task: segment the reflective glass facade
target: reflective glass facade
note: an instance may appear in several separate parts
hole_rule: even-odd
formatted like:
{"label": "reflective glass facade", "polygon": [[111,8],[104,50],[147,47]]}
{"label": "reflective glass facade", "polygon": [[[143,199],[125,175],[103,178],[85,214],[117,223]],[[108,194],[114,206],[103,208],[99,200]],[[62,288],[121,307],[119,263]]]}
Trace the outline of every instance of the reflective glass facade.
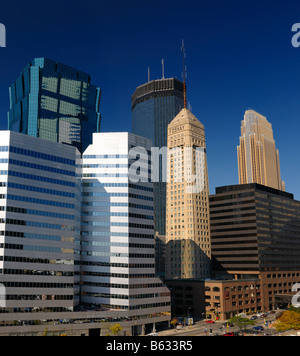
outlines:
{"label": "reflective glass facade", "polygon": [[128,310],[128,317],[146,314],[151,310],[151,314],[170,313],[170,293],[155,273],[154,219],[153,206],[153,184],[149,182],[132,183],[129,173],[129,166],[135,162],[134,158],[130,159],[129,150],[133,147],[144,147],[149,151],[151,147],[151,141],[126,133],[100,133],[94,135],[94,143],[83,153],[82,184],[82,220],[81,243],[81,304],[93,305],[101,309]]}
{"label": "reflective glass facade", "polygon": [[92,134],[95,132],[100,132],[101,116],[99,111],[101,94],[101,90],[90,83],[91,79],[89,75],[70,67],[45,58],[39,58],[33,60],[23,71],[9,89],[10,101],[10,109],[8,113],[8,129],[17,132],[51,141],[74,145],[82,152],[92,143]]}
{"label": "reflective glass facade", "polygon": [[[157,148],[167,147],[167,129],[170,122],[174,119],[184,106],[184,102],[183,83],[174,78],[151,81],[139,87],[138,87],[132,97],[132,133],[152,140],[153,147],[159,147]],[[162,169],[160,169],[160,182],[154,184],[155,223],[155,231],[161,235],[165,235],[166,229],[165,219],[166,215],[166,183],[162,183]],[[162,161],[161,158],[160,165]]]}
{"label": "reflective glass facade", "polygon": [[81,188],[80,182],[81,170],[80,165],[81,155],[75,147],[50,142],[45,145],[45,141],[17,133],[2,130],[0,134],[1,143],[0,150],[0,283],[6,287],[6,312],[26,312],[43,311],[52,312],[73,311],[79,304],[80,273],[79,268]]}

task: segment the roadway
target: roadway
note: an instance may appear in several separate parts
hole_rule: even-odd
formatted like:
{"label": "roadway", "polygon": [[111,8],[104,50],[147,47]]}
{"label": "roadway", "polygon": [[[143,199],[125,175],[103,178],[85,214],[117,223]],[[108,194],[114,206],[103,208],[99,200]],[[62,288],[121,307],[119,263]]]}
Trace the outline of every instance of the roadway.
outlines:
{"label": "roadway", "polygon": [[[204,321],[200,321],[191,326],[186,326],[182,328],[184,329],[174,330],[174,329],[158,332],[158,336],[176,336],[180,337],[197,336],[215,336],[224,335],[227,331],[227,327],[223,326],[227,321],[218,321],[214,324],[209,324]],[[257,320],[255,320],[255,326],[263,326],[265,331],[257,332],[253,332],[253,326],[248,326],[247,329],[250,332],[245,334],[247,336],[260,335],[258,336],[272,335],[276,333],[276,329],[267,328],[264,321],[268,321],[268,323],[273,323],[276,319],[276,315],[270,314],[264,319],[260,318]],[[234,332],[239,332],[239,327],[229,327],[228,330],[229,333]]]}

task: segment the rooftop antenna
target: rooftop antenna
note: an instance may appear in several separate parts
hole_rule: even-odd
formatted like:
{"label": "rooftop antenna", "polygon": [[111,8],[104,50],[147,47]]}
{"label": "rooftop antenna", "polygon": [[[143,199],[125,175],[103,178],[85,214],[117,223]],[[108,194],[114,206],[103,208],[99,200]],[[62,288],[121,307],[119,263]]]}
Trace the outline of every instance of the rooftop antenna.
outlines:
{"label": "rooftop antenna", "polygon": [[150,67],[148,67],[148,82],[150,82]]}
{"label": "rooftop antenna", "polygon": [[184,108],[187,108],[187,98],[186,81],[186,71],[185,60],[186,56],[184,40],[182,40],[182,46],[181,50],[183,53],[183,81],[184,97]]}
{"label": "rooftop antenna", "polygon": [[164,75],[165,70],[164,65],[164,57],[162,60],[162,79],[165,79],[165,73]]}

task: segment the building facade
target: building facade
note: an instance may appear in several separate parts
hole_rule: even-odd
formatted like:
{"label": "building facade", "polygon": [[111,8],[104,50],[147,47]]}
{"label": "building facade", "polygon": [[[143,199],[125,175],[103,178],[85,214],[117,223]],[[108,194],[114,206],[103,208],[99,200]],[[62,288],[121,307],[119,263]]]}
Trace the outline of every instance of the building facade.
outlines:
{"label": "building facade", "polygon": [[79,257],[80,223],[80,172],[77,167],[77,162],[81,155],[76,148],[50,142],[45,145],[45,141],[17,133],[6,131],[0,131],[1,142],[0,153],[1,158],[0,209],[0,283],[5,286],[6,292],[5,312],[36,312],[40,311],[55,312],[73,312],[79,304],[80,290]]}
{"label": "building facade", "polygon": [[207,164],[205,133],[204,127],[188,109],[183,109],[175,118],[168,127],[168,146],[169,152],[166,215],[166,279],[201,279],[210,277],[211,246],[209,202],[209,190]]}
{"label": "building facade", "polygon": [[[137,88],[132,97],[132,133],[152,140],[153,147],[162,148],[167,146],[167,139],[168,125],[180,111],[184,106],[184,102],[183,83],[175,78],[152,80],[147,83]],[[165,221],[166,211],[166,183],[163,179],[162,173],[163,171],[163,157],[160,157],[159,181],[154,184],[155,227],[155,231],[160,235],[165,235],[166,231],[166,225]]]}
{"label": "building facade", "polygon": [[171,280],[165,281],[171,291],[172,299],[172,315],[179,317],[192,317],[196,319],[227,320],[238,314],[243,314],[250,315],[262,311],[263,305],[263,299],[261,282],[257,279],[233,280],[235,279],[221,280]]}
{"label": "building facade", "polygon": [[[93,305],[99,308],[127,311],[129,317],[165,313],[170,313],[170,295],[169,291],[156,276],[155,271],[153,184],[149,180],[145,182],[136,182],[131,169],[137,160],[136,151],[132,154],[130,149],[151,151],[151,141],[129,133],[103,133],[94,135],[93,143],[83,154],[83,168],[82,185],[83,189],[82,216],[82,242],[81,263],[82,279],[81,300],[83,304]],[[143,159],[147,167],[146,174],[148,174],[148,165],[152,159],[147,156]]]}
{"label": "building facade", "polygon": [[276,148],[273,133],[272,126],[264,116],[252,110],[248,110],[245,114],[244,119],[242,122],[241,131],[240,144],[237,149],[238,155],[239,179],[239,184],[247,184],[256,183],[276,189],[285,191],[285,184],[281,179],[280,167],[279,152]]}
{"label": "building facade", "polygon": [[210,197],[211,230],[213,270],[215,277],[229,276],[237,280],[253,278],[259,279],[261,286],[263,312],[275,307],[275,300],[279,295],[292,293],[293,285],[300,282],[300,251],[299,247],[300,229],[300,202],[293,199],[293,195],[285,192],[256,184],[218,187],[215,194]]}
{"label": "building facade", "polygon": [[18,78],[9,88],[10,105],[10,109],[8,113],[8,130],[17,132],[55,142],[59,142],[76,146],[80,152],[83,152],[92,141],[92,134],[95,132],[100,132],[101,116],[99,111],[100,104],[101,90],[92,84],[90,76],[85,73],[73,68],[46,58],[36,58],[28,65],[24,69]]}
{"label": "building facade", "polygon": [[[111,326],[119,321],[122,326],[122,335],[142,335],[156,329],[156,324],[170,321],[170,293],[155,273],[153,205],[153,184],[148,182],[130,182],[130,166],[137,161],[136,155],[129,156],[129,150],[133,147],[149,152],[151,145],[149,141],[127,133],[115,134],[95,134],[93,144],[89,146],[83,157],[75,147],[52,142],[9,131],[2,131],[0,151],[0,203],[0,293],[5,298],[0,300],[0,335],[58,335],[107,335]],[[150,165],[151,157],[143,162]],[[137,177],[141,171],[137,168]],[[147,168],[147,174],[152,171]]]}

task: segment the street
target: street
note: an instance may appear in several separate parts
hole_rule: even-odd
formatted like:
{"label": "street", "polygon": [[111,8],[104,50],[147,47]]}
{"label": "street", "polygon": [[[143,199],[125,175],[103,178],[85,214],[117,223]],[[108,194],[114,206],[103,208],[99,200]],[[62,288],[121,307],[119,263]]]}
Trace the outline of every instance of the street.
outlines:
{"label": "street", "polygon": [[[209,324],[204,321],[198,321],[192,326],[186,326],[182,329],[178,330],[174,329],[158,332],[158,336],[181,336],[185,337],[190,336],[221,336],[227,333],[227,327],[223,326],[226,322],[224,321],[218,321],[213,324]],[[276,333],[276,329],[266,328],[265,321],[272,324],[275,320],[275,314],[271,315],[264,319],[260,318],[254,322],[256,322],[255,326],[262,326],[264,329],[264,331],[254,331],[252,326],[247,327],[247,332],[242,334],[246,336],[259,336],[272,335]],[[235,327],[228,327],[228,333],[238,333],[240,332],[239,328],[235,326]]]}

